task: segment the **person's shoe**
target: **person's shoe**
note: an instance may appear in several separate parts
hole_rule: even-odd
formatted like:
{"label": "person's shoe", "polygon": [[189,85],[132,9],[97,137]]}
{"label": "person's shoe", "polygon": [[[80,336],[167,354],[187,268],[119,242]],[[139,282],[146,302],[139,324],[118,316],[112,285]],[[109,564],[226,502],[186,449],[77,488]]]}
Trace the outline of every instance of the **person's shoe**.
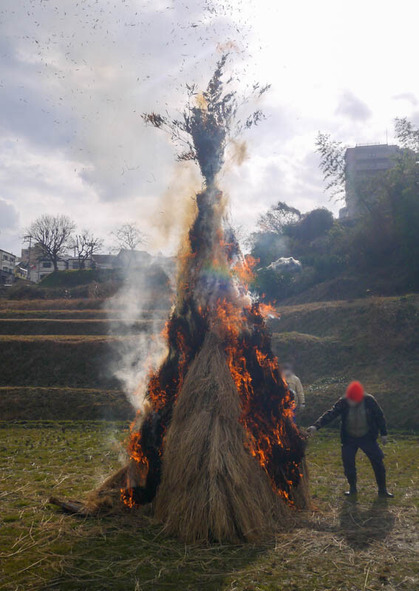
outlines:
{"label": "person's shoe", "polygon": [[383,490],[379,490],[378,492],[378,496],[381,498],[394,498],[394,494],[391,493],[385,489]]}
{"label": "person's shoe", "polygon": [[357,491],[356,487],[353,487],[351,486],[349,491],[345,491],[344,494],[346,496],[350,497],[355,496],[357,495]]}

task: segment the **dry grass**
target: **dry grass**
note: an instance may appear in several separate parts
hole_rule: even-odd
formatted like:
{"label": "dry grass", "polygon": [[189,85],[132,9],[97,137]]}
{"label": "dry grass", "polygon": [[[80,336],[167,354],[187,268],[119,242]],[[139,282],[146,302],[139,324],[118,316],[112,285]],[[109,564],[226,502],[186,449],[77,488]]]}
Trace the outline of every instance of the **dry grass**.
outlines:
{"label": "dry grass", "polygon": [[[0,386],[26,386],[84,388],[105,388],[113,389],[119,387],[108,368],[111,361],[111,354],[109,345],[110,339],[104,336],[76,335],[28,335],[8,336],[2,335],[0,339]],[[120,342],[121,339],[114,338],[114,342]]]}
{"label": "dry grass", "polygon": [[[66,311],[81,312],[98,311],[105,310],[109,304],[109,299],[92,298],[46,299],[16,299],[16,300],[0,298],[0,312],[15,310],[18,311],[54,311],[61,312]],[[150,310],[153,312],[167,312],[167,308],[159,309],[155,309],[153,300],[150,300]]]}
{"label": "dry grass", "polygon": [[59,417],[66,420],[101,420],[106,419],[131,421],[134,417],[134,410],[122,391],[113,389],[50,387],[12,387],[0,387],[0,416],[3,421],[12,421],[55,420]]}
{"label": "dry grass", "polygon": [[395,501],[376,505],[371,468],[363,457],[359,457],[360,491],[358,505],[348,504],[341,496],[344,486],[337,436],[327,432],[310,441],[308,453],[312,491],[317,507],[314,513],[302,513],[298,528],[275,535],[274,539],[262,545],[186,545],[163,534],[159,525],[141,512],[129,512],[118,516],[83,519],[64,516],[45,503],[50,494],[79,498],[118,466],[119,442],[124,435],[120,427],[78,423],[52,424],[48,427],[7,427],[0,430],[0,453],[1,465],[0,500],[2,504],[0,536],[2,591],[38,591],[52,589],[63,591],[128,591],[156,591],[168,589],[191,591],[346,591],[415,591],[418,585],[417,556],[418,541],[415,526],[418,483],[416,464],[417,441],[411,438],[392,437],[385,453],[390,485],[397,484]]}
{"label": "dry grass", "polygon": [[0,318],[5,319],[42,319],[46,318],[57,319],[106,319],[112,316],[111,311],[106,309],[87,309],[83,310],[73,309],[30,309],[2,308],[0,303]]}
{"label": "dry grass", "polygon": [[106,300],[93,298],[85,298],[81,299],[55,299],[51,300],[41,299],[18,300],[0,299],[0,310],[10,310],[14,309],[19,310],[69,310],[78,309],[82,310],[87,309],[101,309],[104,307]]}
{"label": "dry grass", "polygon": [[[8,309],[6,310],[0,310],[0,319],[5,320],[26,320],[30,321],[35,320],[60,320],[64,321],[68,320],[73,321],[84,320],[91,321],[109,321],[114,322],[118,321],[118,313],[114,310],[108,310],[104,309],[100,310],[13,310]],[[161,318],[167,320],[168,310],[154,310],[152,311],[142,311],[140,321]]]}
{"label": "dry grass", "polygon": [[85,343],[89,341],[96,342],[103,342],[105,343],[118,340],[124,338],[135,338],[133,337],[110,337],[102,335],[71,335],[66,334],[62,335],[0,335],[0,342],[23,342],[32,343],[53,342],[62,343],[69,342],[74,343],[81,342]]}
{"label": "dry grass", "polygon": [[276,523],[287,521],[288,509],[273,493],[268,477],[244,448],[245,433],[239,421],[240,413],[239,397],[230,372],[223,347],[214,335],[208,334],[201,350],[191,366],[177,400],[165,442],[162,479],[156,498],[156,517],[162,521],[167,532],[178,536],[188,542],[215,540],[220,541],[255,541],[273,532]]}
{"label": "dry grass", "polygon": [[[64,335],[87,335],[92,336],[113,334],[124,336],[124,333],[129,335],[152,331],[156,322],[150,319],[138,321],[132,321],[129,327],[117,320],[105,319],[68,319],[42,318],[44,319],[20,318],[6,319],[0,318],[0,334],[17,336],[20,335],[43,335],[48,336],[55,335],[59,336]],[[163,327],[163,321],[160,326]]]}

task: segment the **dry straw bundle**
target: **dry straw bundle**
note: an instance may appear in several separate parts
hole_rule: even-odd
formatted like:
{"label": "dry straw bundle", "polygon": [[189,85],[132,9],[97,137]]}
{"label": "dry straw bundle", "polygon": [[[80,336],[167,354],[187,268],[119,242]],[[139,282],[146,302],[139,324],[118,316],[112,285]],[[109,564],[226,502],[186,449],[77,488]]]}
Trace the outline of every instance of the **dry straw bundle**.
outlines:
{"label": "dry straw bundle", "polygon": [[[167,325],[168,357],[150,378],[147,396],[148,406],[142,414],[143,423],[132,434],[129,450],[131,459],[127,466],[111,477],[90,496],[86,508],[92,512],[124,506],[122,498],[129,507],[153,503],[154,514],[163,524],[166,531],[188,542],[227,541],[236,542],[260,540],[286,524],[291,512],[284,498],[301,509],[310,506],[306,478],[300,478],[299,472],[304,470],[304,437],[292,422],[290,399],[271,350],[270,339],[258,304],[243,296],[248,290],[250,269],[242,255],[234,233],[222,225],[226,199],[216,185],[216,176],[224,163],[224,153],[239,104],[235,92],[224,92],[223,71],[228,56],[222,56],[200,102],[189,102],[182,121],[150,112],[144,116],[146,122],[171,133],[172,138],[183,138],[190,149],[179,156],[181,160],[196,159],[205,180],[205,189],[196,196],[197,212],[182,251],[176,306]],[[232,376],[238,373],[255,383],[254,396],[246,401],[248,392],[239,392]],[[245,366],[226,354],[226,344],[213,332],[218,323],[230,346],[244,356]],[[242,125],[234,124],[234,130],[249,128],[261,119],[261,111],[255,111]],[[252,455],[250,449],[261,458],[267,451],[263,467]],[[254,88],[259,96],[267,89],[256,84]]]}
{"label": "dry straw bundle", "polygon": [[245,432],[239,421],[240,415],[239,397],[228,367],[225,353],[218,338],[210,332],[206,338],[202,349],[190,367],[181,391],[178,397],[164,446],[162,480],[156,497],[155,516],[164,523],[166,532],[179,536],[187,542],[206,541],[255,541],[272,532],[278,524],[286,519],[289,509],[273,492],[268,476],[245,448]]}

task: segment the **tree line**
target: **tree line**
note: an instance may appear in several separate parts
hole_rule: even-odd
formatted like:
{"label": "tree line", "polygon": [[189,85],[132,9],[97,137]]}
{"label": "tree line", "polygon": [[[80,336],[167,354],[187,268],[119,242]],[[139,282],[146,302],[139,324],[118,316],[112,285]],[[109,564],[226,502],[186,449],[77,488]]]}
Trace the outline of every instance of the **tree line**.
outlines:
{"label": "tree line", "polygon": [[[406,291],[419,289],[419,131],[408,119],[395,119],[395,135],[400,148],[390,169],[357,187],[357,194],[363,205],[363,214],[353,219],[334,219],[332,213],[323,207],[303,214],[295,208],[283,202],[279,202],[259,217],[257,230],[250,238],[251,254],[259,261],[255,285],[258,291],[269,299],[282,299],[298,294],[317,284],[346,274],[352,277],[373,277],[380,273],[391,288],[391,281],[401,281]],[[343,199],[345,195],[345,146],[325,134],[318,134],[317,145],[326,189],[334,199]],[[302,262],[302,272],[296,273],[268,268],[271,263],[279,258],[292,256]]]}
{"label": "tree line", "polygon": [[[84,269],[88,261],[103,248],[104,240],[86,228],[76,232],[76,225],[72,219],[65,215],[42,215],[32,222],[25,232],[24,237],[24,243],[28,245],[30,249],[35,248],[39,258],[43,258],[51,262],[55,271],[57,271],[59,261],[64,260],[68,255],[72,251],[79,264],[79,269]],[[134,223],[125,223],[111,233],[116,249],[134,250],[140,245],[145,243],[145,236]]]}

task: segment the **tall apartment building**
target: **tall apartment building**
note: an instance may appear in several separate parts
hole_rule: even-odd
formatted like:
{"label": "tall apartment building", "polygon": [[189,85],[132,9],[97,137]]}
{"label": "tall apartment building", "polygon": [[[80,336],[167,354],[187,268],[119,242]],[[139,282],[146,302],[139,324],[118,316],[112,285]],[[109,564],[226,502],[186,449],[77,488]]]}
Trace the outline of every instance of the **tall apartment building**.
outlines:
{"label": "tall apartment building", "polygon": [[340,210],[340,217],[350,219],[356,218],[362,216],[368,209],[368,205],[373,203],[377,193],[377,189],[371,181],[376,180],[395,165],[396,158],[400,153],[400,149],[397,145],[379,144],[375,144],[367,145],[361,144],[352,148],[348,148],[345,153],[345,191],[346,207]]}

